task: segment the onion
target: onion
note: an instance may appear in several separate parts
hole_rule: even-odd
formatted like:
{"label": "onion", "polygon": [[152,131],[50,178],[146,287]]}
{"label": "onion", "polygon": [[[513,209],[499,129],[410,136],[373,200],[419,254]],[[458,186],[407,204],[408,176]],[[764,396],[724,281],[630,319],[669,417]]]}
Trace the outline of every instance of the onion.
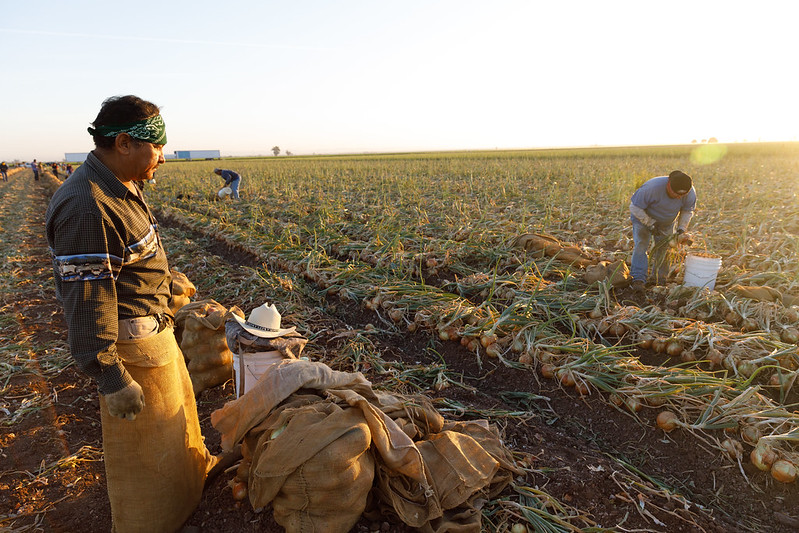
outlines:
{"label": "onion", "polygon": [[555,365],[549,363],[545,363],[540,366],[539,371],[543,377],[550,379],[555,376],[556,369]]}
{"label": "onion", "polygon": [[527,366],[531,365],[532,364],[534,359],[533,358],[529,353],[524,353],[520,355],[519,359],[519,363],[523,364]]}
{"label": "onion", "polygon": [[669,339],[666,343],[665,351],[669,356],[674,357],[679,356],[683,350],[681,343],[678,339]]}
{"label": "onion", "polygon": [[514,524],[511,528],[511,533],[528,533],[528,529],[525,524],[518,523],[514,523]]}
{"label": "onion", "polygon": [[400,322],[402,319],[404,315],[404,310],[402,309],[397,308],[390,310],[388,313],[390,319],[395,322]]}
{"label": "onion", "polygon": [[480,338],[480,342],[485,349],[489,346],[487,345],[493,344],[497,342],[498,338],[496,334],[483,334]]}
{"label": "onion", "polygon": [[750,318],[745,318],[742,320],[741,327],[742,331],[747,332],[752,332],[758,330],[758,325],[756,321]]}
{"label": "onion", "polygon": [[564,386],[574,386],[576,382],[574,375],[572,371],[568,369],[561,369],[556,372],[557,377]]}
{"label": "onion", "polygon": [[635,397],[628,397],[623,401],[628,409],[633,412],[639,412],[643,408],[643,404]]}
{"label": "onion", "polygon": [[492,343],[485,347],[485,351],[487,356],[491,358],[497,358],[501,354],[502,350],[498,343]]}
{"label": "onion", "polygon": [[770,470],[777,457],[775,452],[771,448],[770,446],[760,441],[750,454],[750,460],[759,470],[764,471]]}
{"label": "onion", "polygon": [[744,425],[741,430],[741,436],[745,442],[750,444],[754,444],[758,442],[761,436],[761,433],[757,426],[753,425]]}
{"label": "onion", "polygon": [[757,369],[757,365],[751,361],[745,360],[747,361],[741,361],[738,365],[737,369],[739,374],[747,378],[749,378]]}
{"label": "onion", "polygon": [[663,353],[665,351],[666,345],[666,339],[662,338],[655,338],[652,342],[652,348],[655,352],[659,353]]}
{"label": "onion", "polygon": [[783,312],[783,318],[786,322],[790,323],[794,323],[799,322],[799,307],[793,306],[786,308]]}
{"label": "onion", "polygon": [[731,325],[735,326],[739,324],[741,320],[741,315],[736,312],[731,310],[725,314],[724,318],[727,323]]}
{"label": "onion", "polygon": [[771,471],[772,477],[778,481],[784,483],[790,483],[796,480],[797,474],[797,469],[791,462],[783,459],[780,459],[775,461],[772,465]]}
{"label": "onion", "polygon": [[471,339],[467,345],[467,349],[473,352],[477,352],[480,346],[480,342],[476,339]]}
{"label": "onion", "polygon": [[627,329],[623,323],[617,322],[613,322],[609,327],[608,331],[612,336],[619,337],[623,336],[626,333]]}
{"label": "onion", "polygon": [[797,344],[799,341],[799,329],[792,327],[787,327],[782,330],[781,335],[781,340],[786,343]]}
{"label": "onion", "polygon": [[589,313],[589,317],[593,319],[598,319],[604,316],[603,312],[602,312],[600,307],[598,303],[593,310]]}
{"label": "onion", "polygon": [[697,358],[694,352],[689,350],[682,350],[680,354],[680,357],[681,361],[686,362],[691,362],[696,361]]}
{"label": "onion", "polygon": [[575,383],[575,390],[578,394],[582,396],[586,396],[590,394],[590,388],[586,381],[580,381]]}
{"label": "onion", "polygon": [[740,458],[743,452],[743,447],[740,442],[734,439],[728,439],[730,438],[724,440],[721,444],[721,446],[728,456],[734,459]]}
{"label": "onion", "polygon": [[671,431],[677,427],[679,423],[679,420],[676,414],[670,411],[663,411],[657,415],[656,422],[658,427],[667,432]]}
{"label": "onion", "polygon": [[639,338],[638,345],[637,345],[639,348],[647,350],[652,348],[653,340],[649,335],[641,335]]}
{"label": "onion", "polygon": [[713,368],[721,368],[723,361],[723,355],[718,349],[714,348],[709,348],[706,357],[709,362]]}
{"label": "onion", "polygon": [[511,350],[516,353],[519,353],[523,352],[525,347],[525,343],[521,339],[517,337],[513,341],[511,345]]}
{"label": "onion", "polygon": [[247,483],[240,481],[233,484],[231,488],[232,492],[233,499],[237,501],[243,501],[247,496]]}
{"label": "onion", "polygon": [[412,333],[416,331],[418,326],[417,325],[415,322],[411,322],[407,324],[407,330]]}

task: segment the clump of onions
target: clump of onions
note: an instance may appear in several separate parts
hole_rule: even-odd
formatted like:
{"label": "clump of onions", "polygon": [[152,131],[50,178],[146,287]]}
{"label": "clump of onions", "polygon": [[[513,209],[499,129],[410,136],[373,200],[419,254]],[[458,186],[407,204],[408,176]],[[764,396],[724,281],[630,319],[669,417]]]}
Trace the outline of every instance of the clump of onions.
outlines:
{"label": "clump of onions", "polygon": [[729,438],[724,440],[721,444],[722,448],[731,459],[737,459],[741,457],[743,453],[743,447],[740,442],[734,439]]}
{"label": "clump of onions", "polygon": [[666,432],[670,432],[678,426],[680,422],[676,414],[670,411],[663,411],[657,415],[656,422],[658,427]]}
{"label": "clump of onions", "polygon": [[777,455],[769,445],[759,441],[750,454],[750,460],[760,471],[767,471],[771,469],[773,464],[777,460]]}
{"label": "clump of onions", "polygon": [[772,465],[771,471],[772,477],[778,481],[784,483],[791,483],[795,481],[797,476],[797,469],[795,465],[789,461],[784,459],[780,459],[775,461]]}

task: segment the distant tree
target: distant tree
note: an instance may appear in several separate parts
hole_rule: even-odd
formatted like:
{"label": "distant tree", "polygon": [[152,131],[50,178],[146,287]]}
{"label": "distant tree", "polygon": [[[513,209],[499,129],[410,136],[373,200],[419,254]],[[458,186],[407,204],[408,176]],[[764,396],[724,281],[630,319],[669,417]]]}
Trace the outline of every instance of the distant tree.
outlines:
{"label": "distant tree", "polygon": [[291,151],[286,150],[285,153],[286,156],[291,156],[293,155]]}
{"label": "distant tree", "polygon": [[714,137],[710,137],[707,142],[710,143],[718,143],[718,140]]}
{"label": "distant tree", "polygon": [[703,139],[702,138],[701,143],[705,143],[708,141],[705,139]]}
{"label": "distant tree", "polygon": [[281,150],[279,147],[280,146],[275,146],[270,150],[273,152],[274,156],[278,156]]}
{"label": "distant tree", "polygon": [[697,142],[696,138],[695,140],[694,138],[691,142],[692,144],[696,144]]}

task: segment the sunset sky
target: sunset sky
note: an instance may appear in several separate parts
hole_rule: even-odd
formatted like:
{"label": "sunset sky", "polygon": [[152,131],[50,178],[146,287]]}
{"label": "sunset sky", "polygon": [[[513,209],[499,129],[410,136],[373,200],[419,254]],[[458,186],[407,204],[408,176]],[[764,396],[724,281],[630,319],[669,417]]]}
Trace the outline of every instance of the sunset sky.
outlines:
{"label": "sunset sky", "polygon": [[223,156],[269,154],[274,145],[295,154],[689,143],[715,136],[720,142],[798,139],[799,114],[794,71],[799,42],[797,2],[676,1],[672,2],[417,1],[202,1],[133,2],[0,0],[0,47],[2,60],[0,156],[3,160],[63,160],[65,152],[86,152],[94,147],[86,130],[106,96],[135,94],[161,106],[169,141],[165,150],[219,149]]}

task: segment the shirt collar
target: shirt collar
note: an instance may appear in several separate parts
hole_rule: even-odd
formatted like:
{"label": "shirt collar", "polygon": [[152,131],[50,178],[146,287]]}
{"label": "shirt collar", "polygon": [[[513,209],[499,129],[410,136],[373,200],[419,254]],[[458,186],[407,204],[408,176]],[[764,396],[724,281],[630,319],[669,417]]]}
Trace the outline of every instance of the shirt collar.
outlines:
{"label": "shirt collar", "polygon": [[113,173],[113,172],[104,165],[99,158],[94,155],[94,152],[90,152],[84,164],[88,164],[94,171],[97,177],[97,181],[102,183],[110,193],[119,198],[125,199],[127,194],[133,194]]}

